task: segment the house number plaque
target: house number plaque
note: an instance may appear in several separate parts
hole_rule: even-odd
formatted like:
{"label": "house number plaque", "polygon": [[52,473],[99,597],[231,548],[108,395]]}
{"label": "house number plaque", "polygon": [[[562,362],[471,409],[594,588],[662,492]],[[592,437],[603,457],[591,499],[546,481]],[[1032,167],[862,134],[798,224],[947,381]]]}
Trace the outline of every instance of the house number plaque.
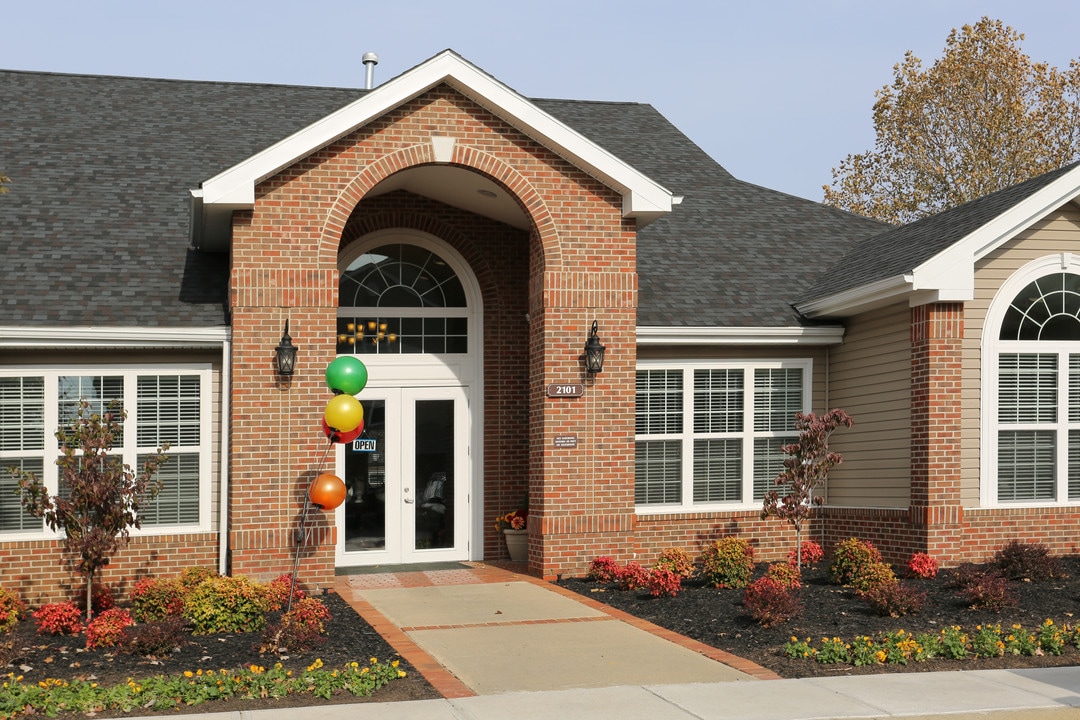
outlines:
{"label": "house number plaque", "polygon": [[548,397],[581,397],[584,393],[584,386],[580,384],[550,384],[546,386],[546,393]]}

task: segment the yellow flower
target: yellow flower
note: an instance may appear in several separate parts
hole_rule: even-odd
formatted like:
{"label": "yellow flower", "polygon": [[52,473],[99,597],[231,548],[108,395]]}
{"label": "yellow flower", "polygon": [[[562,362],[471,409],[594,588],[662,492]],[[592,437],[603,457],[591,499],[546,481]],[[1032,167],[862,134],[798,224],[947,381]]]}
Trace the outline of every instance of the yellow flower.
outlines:
{"label": "yellow flower", "polygon": [[399,666],[399,662],[398,660],[394,660],[391,664],[391,667],[396,668]]}
{"label": "yellow flower", "polygon": [[190,671],[184,671],[183,673],[184,677],[189,678],[193,677],[193,673]]}

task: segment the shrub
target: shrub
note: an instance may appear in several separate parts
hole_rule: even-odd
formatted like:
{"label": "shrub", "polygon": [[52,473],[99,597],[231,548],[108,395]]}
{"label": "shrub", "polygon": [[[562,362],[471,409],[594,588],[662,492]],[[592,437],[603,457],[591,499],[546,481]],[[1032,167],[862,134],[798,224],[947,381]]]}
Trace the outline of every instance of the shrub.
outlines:
{"label": "shrub", "polygon": [[199,566],[194,566],[184,569],[179,577],[179,581],[184,590],[185,594],[192,591],[204,581],[210,578],[219,577],[219,573],[211,568]]}
{"label": "shrub", "polygon": [[802,542],[799,548],[791,550],[788,556],[789,564],[797,564],[801,550],[801,560],[804,565],[813,566],[824,559],[824,552],[819,543],[811,540]]}
{"label": "shrub", "polygon": [[681,588],[681,584],[682,576],[673,570],[662,567],[654,567],[649,571],[646,583],[652,597],[676,597]]}
{"label": "shrub", "polygon": [[702,573],[707,582],[716,587],[744,588],[750,581],[754,569],[753,550],[748,541],[734,536],[729,536],[718,540],[706,547],[702,554]]}
{"label": "shrub", "polygon": [[260,631],[265,625],[265,614],[267,610],[267,602],[260,586],[243,576],[213,576],[203,580],[184,600],[184,617],[191,622],[194,634],[206,634],[222,632],[249,632]]}
{"label": "shrub", "polygon": [[18,595],[16,593],[0,588],[0,635],[5,634],[14,629],[20,618],[25,617],[25,607]]}
{"label": "shrub", "polygon": [[767,568],[765,576],[766,577],[776,581],[784,587],[788,589],[796,590],[801,588],[801,573],[796,565],[784,563],[773,563]]}
{"label": "shrub", "polygon": [[681,578],[689,578],[693,576],[695,572],[695,567],[693,559],[688,552],[680,548],[669,548],[661,553],[653,567],[656,569],[663,569],[672,571]]}
{"label": "shrub", "polygon": [[880,585],[859,595],[877,614],[882,616],[899,617],[920,612],[925,605],[927,594],[900,582],[893,582]]}
{"label": "shrub", "polygon": [[98,585],[93,588],[91,600],[92,609],[95,614],[107,611],[117,606],[116,605],[112,591],[108,586],[102,585]]}
{"label": "shrub", "polygon": [[928,579],[936,577],[938,570],[938,562],[931,556],[925,553],[916,552],[912,554],[907,565],[910,576],[918,578]]}
{"label": "shrub", "polygon": [[1005,578],[1011,580],[1022,580],[1041,581],[1061,576],[1062,572],[1059,560],[1050,554],[1047,545],[1023,543],[1013,539],[994,554],[994,564]]}
{"label": "shrub", "polygon": [[802,608],[801,601],[795,592],[774,578],[764,577],[749,584],[744,592],[743,605],[754,620],[764,627],[770,627],[787,621],[799,614]]}
{"label": "shrub", "polygon": [[834,550],[833,557],[829,571],[830,580],[835,584],[848,585],[870,564],[883,562],[881,554],[871,543],[862,541],[856,538],[851,538],[837,544]]}
{"label": "shrub", "polygon": [[143,623],[160,621],[170,617],[175,617],[183,615],[185,588],[179,579],[144,578],[136,582],[132,591],[133,614],[136,621]]}
{"label": "shrub", "polygon": [[298,586],[293,587],[291,573],[287,573],[279,576],[264,587],[264,591],[267,601],[269,610],[276,612],[288,608],[290,587],[293,588],[292,597],[294,605],[300,600],[306,597],[306,593]]}
{"label": "shrub", "polygon": [[325,624],[332,617],[327,607],[317,598],[306,597],[295,601],[292,610],[282,615],[279,621],[268,627],[264,633],[260,652],[279,652],[283,651],[298,652],[309,650],[325,641]]}
{"label": "shrub", "polygon": [[620,570],[617,579],[621,590],[633,590],[647,586],[649,571],[635,561],[630,561]]}
{"label": "shrub", "polygon": [[121,645],[125,642],[125,628],[133,626],[135,623],[131,615],[127,610],[120,608],[112,608],[101,613],[93,618],[86,627],[86,648],[109,647]]}
{"label": "shrub", "polygon": [[596,558],[588,565],[587,576],[590,579],[600,583],[612,583],[618,580],[621,570],[620,566],[609,556],[602,556]]}
{"label": "shrub", "polygon": [[897,580],[894,572],[888,564],[881,562],[874,562],[861,567],[858,571],[850,580],[849,585],[858,593],[866,593],[882,586],[896,584]]}
{"label": "shrub", "polygon": [[127,652],[134,655],[149,656],[161,656],[169,654],[183,644],[186,627],[186,621],[180,616],[170,616],[157,621],[148,622],[137,625],[127,631],[128,638],[124,647]]}
{"label": "shrub", "polygon": [[971,652],[978,657],[998,657],[1004,654],[1005,644],[1002,638],[1000,625],[979,625],[971,636]]}
{"label": "shrub", "polygon": [[77,635],[82,632],[82,613],[78,606],[72,602],[46,604],[42,606],[32,614],[39,634],[58,635]]}
{"label": "shrub", "polygon": [[994,572],[987,572],[978,576],[968,583],[960,590],[960,594],[972,609],[992,611],[999,611],[1010,607],[1014,607],[1019,603],[1007,579]]}

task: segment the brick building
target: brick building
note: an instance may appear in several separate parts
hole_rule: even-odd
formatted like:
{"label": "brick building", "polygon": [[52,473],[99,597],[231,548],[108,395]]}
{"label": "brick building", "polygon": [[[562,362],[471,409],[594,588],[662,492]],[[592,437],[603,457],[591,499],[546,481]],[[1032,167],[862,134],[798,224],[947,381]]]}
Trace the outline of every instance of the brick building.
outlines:
{"label": "brick building", "polygon": [[[736,180],[647,104],[528,99],[449,50],[370,91],[10,72],[0,73],[5,121],[0,156],[13,191],[0,200],[5,313],[0,321],[0,463],[32,470],[56,487],[54,432],[77,399],[123,402],[129,416],[120,453],[131,466],[163,440],[171,443],[162,492],[105,577],[121,590],[138,576],[202,564],[264,579],[290,570],[307,487],[323,471],[343,478],[349,495],[334,512],[314,512],[299,576],[314,586],[353,566],[506,558],[494,517],[528,503],[529,568],[538,575],[578,574],[599,554],[646,561],[670,545],[694,551],[723,534],[747,535],[765,558],[787,554],[794,535],[778,521],[760,521],[761,497],[779,470],[795,411],[847,409],[857,424],[833,437],[846,462],[834,471],[813,534],[827,544],[854,535],[874,541],[894,560],[923,549],[947,563],[982,558],[1014,536],[1072,553],[1080,501],[1080,258],[1080,169],[1063,169],[908,226],[892,227]],[[0,477],[0,553],[6,578],[32,602],[64,592],[72,582],[55,535],[21,509],[11,479]],[[357,355],[368,368],[364,432],[354,444],[330,444],[323,430],[327,365],[340,355]],[[298,356],[294,375],[278,373],[274,356],[286,323]],[[601,372],[586,372],[582,350],[594,327],[606,351]]]}

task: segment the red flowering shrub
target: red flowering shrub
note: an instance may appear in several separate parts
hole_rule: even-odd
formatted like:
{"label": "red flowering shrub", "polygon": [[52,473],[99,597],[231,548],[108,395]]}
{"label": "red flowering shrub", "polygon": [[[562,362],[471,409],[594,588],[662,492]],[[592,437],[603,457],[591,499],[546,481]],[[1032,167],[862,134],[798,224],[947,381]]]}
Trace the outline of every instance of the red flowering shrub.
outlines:
{"label": "red flowering shrub", "polygon": [[1018,601],[1007,579],[995,572],[975,574],[960,588],[960,594],[972,609],[982,610],[997,611],[1016,606]]}
{"label": "red flowering shrub", "polygon": [[796,565],[784,563],[773,563],[767,568],[765,577],[769,578],[778,582],[786,588],[796,590],[801,588],[801,573]]}
{"label": "red flowering shrub", "polygon": [[917,614],[925,605],[927,594],[916,590],[900,582],[894,582],[880,585],[858,595],[877,613],[882,616],[899,617],[911,614]]}
{"label": "red flowering shrub", "polygon": [[108,586],[100,585],[94,588],[92,594],[92,608],[94,613],[100,613],[114,608],[116,604],[111,590]]}
{"label": "red flowering shrub", "polygon": [[749,583],[754,570],[753,549],[747,540],[733,536],[722,538],[707,546],[702,553],[702,573],[707,582],[717,587],[743,588]]}
{"label": "red flowering shrub", "polygon": [[649,571],[645,568],[635,561],[630,561],[624,567],[620,569],[617,579],[621,590],[633,590],[647,586],[649,575]]}
{"label": "red flowering shrub", "polygon": [[663,551],[654,564],[654,569],[664,569],[672,571],[681,578],[689,578],[693,576],[695,572],[695,567],[693,559],[688,552],[680,548],[670,548]]}
{"label": "red flowering shrub", "polygon": [[617,581],[621,571],[620,567],[610,556],[600,556],[595,559],[588,565],[587,576],[590,579],[600,583],[611,583]]}
{"label": "red flowering shrub", "polygon": [[295,601],[292,610],[282,615],[279,621],[268,626],[263,635],[263,640],[260,648],[260,652],[299,652],[311,649],[325,640],[325,624],[332,617],[327,607],[317,598],[306,597]]}
{"label": "red flowering shrub", "polygon": [[82,613],[78,606],[72,602],[45,604],[32,613],[39,634],[58,635],[76,635],[82,632]]}
{"label": "red flowering shrub", "polygon": [[11,591],[0,588],[0,634],[5,634],[11,631],[16,626],[19,619],[25,615],[25,607],[17,594]]}
{"label": "red flowering shrub", "polygon": [[931,556],[925,553],[917,552],[913,553],[908,563],[908,569],[911,576],[914,577],[927,579],[936,577],[938,570],[938,562]]}
{"label": "red flowering shrub", "polygon": [[[273,580],[264,587],[264,591],[270,611],[280,611],[288,607],[290,586],[292,588],[292,577],[291,573],[285,573]],[[292,598],[294,606],[300,600],[306,597],[306,593],[298,585],[293,588]]]}
{"label": "red flowering shrub", "polygon": [[179,579],[167,579],[145,578],[136,582],[132,591],[133,613],[136,620],[141,623],[160,621],[168,617],[176,617],[182,615],[184,607],[185,588]]}
{"label": "red flowering shrub", "polygon": [[796,592],[786,587],[778,580],[767,577],[762,577],[747,586],[744,592],[743,605],[753,619],[764,627],[768,627],[785,622],[801,613],[802,605]]}
{"label": "red flowering shrub", "polygon": [[804,565],[813,566],[824,559],[824,552],[820,544],[811,540],[801,542],[800,548],[794,549],[788,554],[789,564],[797,564],[799,556],[799,551],[801,548],[801,560]]}
{"label": "red flowering shrub", "polygon": [[133,655],[148,656],[158,656],[168,654],[183,643],[186,631],[186,621],[180,616],[169,616],[163,620],[141,623],[126,631],[125,651]]}
{"label": "red flowering shrub", "polygon": [[120,608],[113,608],[99,614],[90,621],[86,628],[86,647],[90,649],[100,647],[111,647],[123,644],[125,640],[125,628],[133,626],[135,623],[131,615],[127,610]]}
{"label": "red flowering shrub", "polygon": [[646,584],[652,597],[675,597],[681,589],[681,584],[682,576],[674,571],[663,567],[655,567],[648,572]]}

